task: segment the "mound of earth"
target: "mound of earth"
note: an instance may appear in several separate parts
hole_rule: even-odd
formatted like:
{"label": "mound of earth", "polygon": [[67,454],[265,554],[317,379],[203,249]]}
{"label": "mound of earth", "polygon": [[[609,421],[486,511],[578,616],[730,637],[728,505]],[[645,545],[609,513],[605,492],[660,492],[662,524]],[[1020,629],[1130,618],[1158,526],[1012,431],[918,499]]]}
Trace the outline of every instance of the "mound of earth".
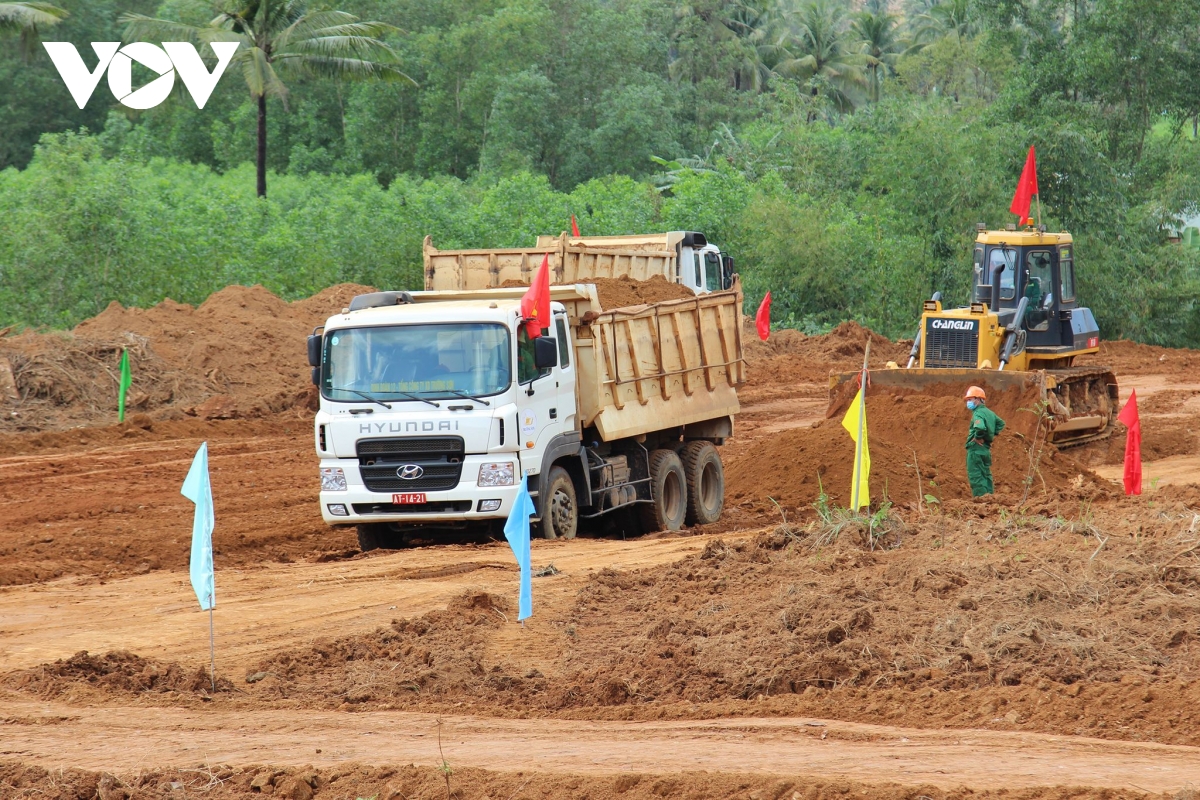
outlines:
{"label": "mound of earth", "polygon": [[[1191,503],[1195,493],[1149,507],[1137,499],[1114,501],[1099,510],[1084,503],[1006,515],[997,508],[949,500],[939,513],[912,514],[873,550],[864,531],[849,527],[778,528],[750,540],[710,541],[702,551],[666,566],[634,570],[604,569],[551,605],[542,605],[529,630],[515,628],[511,599],[481,590],[468,591],[442,609],[364,634],[315,641],[248,665],[242,690],[213,697],[216,704],[362,710],[403,709],[436,712],[644,719],[680,716],[788,714],[921,727],[993,727],[1186,744],[1200,744],[1200,635],[1192,622],[1200,611]],[[70,681],[100,688],[108,665],[75,667],[48,664],[52,692]],[[108,693],[119,700],[135,690],[144,702],[177,703],[181,700],[141,688],[139,662],[120,673]],[[43,693],[37,669],[11,674],[5,683],[25,681],[24,692]],[[534,586],[535,605],[545,590],[539,579]]]}
{"label": "mound of earth", "polygon": [[748,367],[748,380],[750,387],[802,383],[826,384],[831,372],[851,372],[861,369],[866,342],[871,341],[870,369],[882,369],[891,361],[903,366],[907,361],[912,342],[894,342],[852,321],[843,322],[827,334],[810,336],[794,330],[773,331],[765,343],[758,336],[751,319],[747,319],[743,339],[744,356]]}
{"label": "mound of earth", "polygon": [[[668,281],[662,275],[654,275],[642,282],[629,276],[622,276],[615,278],[594,278],[583,281],[595,285],[602,309],[611,309],[683,299],[690,299],[696,296],[692,290],[684,285]],[[502,283],[500,287],[515,288],[530,285],[518,279],[509,279]]]}
{"label": "mound of earth", "polygon": [[[874,503],[888,498],[895,504],[915,504],[927,495],[939,500],[971,497],[966,479],[964,446],[969,419],[959,396],[891,393],[873,396],[867,391],[867,431],[871,459],[870,486]],[[746,500],[766,509],[770,497],[787,509],[809,508],[823,491],[834,505],[848,506],[856,447],[838,417],[815,423],[812,427],[788,429],[772,436],[759,438],[734,455],[726,464],[727,502],[733,505]],[[1051,490],[1074,488],[1101,497],[1108,491],[1094,476],[1066,453],[1044,444],[1044,431],[1038,431],[1036,416],[1024,407],[1024,399],[1012,390],[992,398],[992,407],[1008,425],[993,445],[993,474],[998,496],[1013,501],[1023,496],[1028,481],[1030,496],[1037,497]]]}
{"label": "mound of earth", "polygon": [[[559,772],[501,772],[455,766],[448,772],[434,766],[400,765],[375,767],[352,763],[333,767],[276,767],[260,765],[237,766],[204,763],[190,769],[151,769],[130,776],[76,769],[50,770],[17,762],[0,762],[0,786],[12,788],[12,800],[97,798],[169,799],[198,795],[215,800],[242,800],[272,796],[289,800],[319,798],[372,798],[376,800],[437,800],[441,798],[522,798],[586,798],[590,800],[655,800],[665,797],[685,797],[695,800],[727,800],[731,798],[776,798],[780,800],[821,800],[838,797],[870,797],[879,800],[946,800],[963,795],[929,786],[901,786],[897,784],[865,784],[850,780],[754,774],[731,774],[707,771],[663,774],[628,772],[618,775],[581,775]],[[993,798],[1019,798],[1023,800],[1067,800],[1081,795],[1076,789],[1025,789],[1016,794],[1003,790],[970,791],[970,797],[985,800]]]}
{"label": "mound of earth", "polygon": [[197,308],[168,299],[149,309],[125,308],[115,303],[69,332],[28,332],[0,339],[0,426],[0,432],[49,430],[116,423],[119,365],[122,350],[129,352],[133,382],[126,402],[129,413],[144,413],[157,420],[191,415],[206,419],[254,418],[314,402],[302,340],[312,329],[370,287],[344,284],[328,288],[305,300],[285,302],[261,286],[230,286],[215,293]]}
{"label": "mound of earth", "polygon": [[[180,692],[208,694],[212,688],[212,677],[205,667],[188,670],[173,662],[165,664],[149,660],[125,651],[113,651],[101,656],[80,651],[68,659],[62,659],[33,669],[17,671],[6,675],[3,682],[6,687],[48,699],[75,693],[80,687],[90,687],[106,693],[130,694]],[[217,677],[216,691],[232,691],[232,683],[225,678]]]}

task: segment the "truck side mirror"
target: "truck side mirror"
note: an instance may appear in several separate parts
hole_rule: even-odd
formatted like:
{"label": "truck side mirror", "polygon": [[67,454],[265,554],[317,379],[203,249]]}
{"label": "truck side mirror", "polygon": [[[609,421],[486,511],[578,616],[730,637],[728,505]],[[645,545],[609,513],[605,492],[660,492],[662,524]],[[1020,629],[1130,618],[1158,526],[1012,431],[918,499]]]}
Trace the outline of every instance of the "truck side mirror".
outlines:
{"label": "truck side mirror", "polygon": [[320,386],[321,371],[319,366],[313,366],[311,372],[311,378],[312,384],[316,386]]}
{"label": "truck side mirror", "polygon": [[722,265],[721,284],[722,289],[729,289],[733,286],[734,266],[734,260],[731,256],[723,255],[721,261]]}
{"label": "truck side mirror", "polygon": [[307,336],[307,352],[308,362],[311,367],[319,367],[321,363],[321,347],[322,337],[319,333]]}
{"label": "truck side mirror", "polygon": [[534,339],[534,363],[537,370],[551,369],[558,363],[558,355],[556,341],[552,338],[542,336]]}

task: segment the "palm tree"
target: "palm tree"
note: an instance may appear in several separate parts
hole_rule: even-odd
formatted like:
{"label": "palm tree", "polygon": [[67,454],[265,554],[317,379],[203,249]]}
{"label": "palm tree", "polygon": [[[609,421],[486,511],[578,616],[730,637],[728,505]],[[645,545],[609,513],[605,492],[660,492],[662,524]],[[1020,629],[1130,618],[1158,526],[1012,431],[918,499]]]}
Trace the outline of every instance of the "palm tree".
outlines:
{"label": "palm tree", "polygon": [[854,49],[848,31],[845,6],[836,0],[811,0],[793,11],[785,11],[779,15],[768,48],[773,70],[776,74],[808,83],[814,96],[819,94],[822,84],[826,87],[830,99],[841,112],[853,110],[856,91],[866,83],[864,67],[865,57]]}
{"label": "palm tree", "polygon": [[871,102],[876,103],[880,100],[880,89],[883,78],[894,69],[896,59],[904,49],[898,35],[897,17],[883,11],[878,12],[864,11],[857,14],[851,26],[854,36],[859,39],[861,52],[866,58],[866,67],[869,91]]}
{"label": "palm tree", "polygon": [[961,44],[962,40],[977,33],[977,24],[971,8],[971,0],[933,0],[925,11],[915,16],[911,21],[913,45],[909,48],[910,52],[921,51],[938,40],[953,35],[957,44]]}
{"label": "palm tree", "polygon": [[379,38],[396,29],[384,23],[360,20],[352,14],[336,10],[306,10],[299,0],[236,0],[206,25],[198,26],[132,14],[122,15],[127,38],[208,43],[234,41],[241,45],[229,66],[239,66],[251,94],[258,103],[257,140],[257,195],[266,196],[267,98],[272,95],[286,101],[288,90],[279,75],[398,79],[416,83],[396,67],[397,55]]}
{"label": "palm tree", "polygon": [[1,2],[0,7],[0,34],[16,33],[20,35],[22,51],[27,55],[32,53],[38,37],[39,28],[55,25],[68,15],[68,11],[44,2]]}
{"label": "palm tree", "polygon": [[[763,33],[771,18],[773,0],[721,0],[716,5],[684,3],[676,8],[675,17],[680,20],[690,17],[698,18],[707,27],[714,42],[729,42],[734,46],[736,62],[731,79],[735,89],[759,91],[764,90],[771,71],[762,61],[759,51]],[[692,64],[677,59],[668,67],[672,78],[679,78]]]}

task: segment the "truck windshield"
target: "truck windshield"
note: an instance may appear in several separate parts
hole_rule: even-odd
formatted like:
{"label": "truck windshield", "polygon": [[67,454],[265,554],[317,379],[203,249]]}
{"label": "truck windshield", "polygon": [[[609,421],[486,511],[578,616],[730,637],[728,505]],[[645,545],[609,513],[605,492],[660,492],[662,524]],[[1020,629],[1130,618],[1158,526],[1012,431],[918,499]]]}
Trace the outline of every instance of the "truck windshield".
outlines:
{"label": "truck windshield", "polygon": [[464,393],[479,397],[496,394],[507,389],[512,381],[509,330],[500,324],[431,324],[339,329],[326,333],[323,352],[322,393],[333,401],[362,402],[361,391],[381,400],[404,400],[418,394],[422,399],[455,398]]}

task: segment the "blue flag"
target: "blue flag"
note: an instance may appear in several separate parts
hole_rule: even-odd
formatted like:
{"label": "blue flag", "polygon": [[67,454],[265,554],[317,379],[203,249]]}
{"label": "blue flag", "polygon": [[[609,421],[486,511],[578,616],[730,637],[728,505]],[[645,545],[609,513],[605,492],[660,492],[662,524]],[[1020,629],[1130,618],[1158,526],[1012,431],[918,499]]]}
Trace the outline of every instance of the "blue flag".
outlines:
{"label": "blue flag", "polygon": [[520,576],[520,585],[518,619],[523,620],[531,616],[532,612],[531,583],[531,566],[530,517],[535,511],[533,503],[527,487],[527,477],[523,477],[511,511],[504,527],[505,536],[513,551],[519,566]]}
{"label": "blue flag", "polygon": [[190,579],[202,610],[210,610],[215,604],[215,584],[212,547],[212,534],[214,527],[214,512],[208,465],[207,443],[203,442],[195,456],[181,490],[182,494],[195,504],[190,561]]}

